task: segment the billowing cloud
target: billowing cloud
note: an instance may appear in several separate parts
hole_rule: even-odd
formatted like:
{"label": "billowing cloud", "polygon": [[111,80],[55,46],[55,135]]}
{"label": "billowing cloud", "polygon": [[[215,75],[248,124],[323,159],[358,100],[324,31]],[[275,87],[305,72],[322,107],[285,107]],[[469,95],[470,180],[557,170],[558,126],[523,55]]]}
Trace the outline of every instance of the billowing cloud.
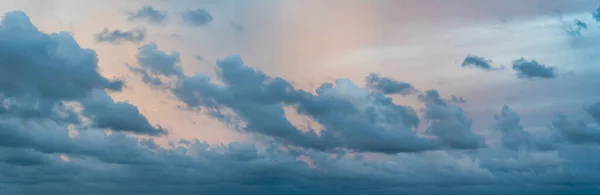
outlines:
{"label": "billowing cloud", "polygon": [[519,78],[523,78],[527,79],[532,78],[538,78],[549,79],[558,77],[555,67],[547,66],[543,64],[541,64],[534,60],[530,61],[528,61],[524,58],[520,58],[520,59],[514,61],[512,67],[512,69],[516,71]]}
{"label": "billowing cloud", "polygon": [[377,74],[373,74],[368,75],[366,79],[367,87],[373,90],[387,95],[392,94],[407,95],[418,91],[409,83],[398,81],[386,77],[382,77]]}
{"label": "billowing cloud", "polygon": [[492,62],[492,61],[483,57],[478,56],[469,54],[465,58],[461,64],[462,67],[467,68],[475,68],[484,70],[488,71],[495,70],[502,70],[503,68],[504,67],[496,68],[498,67],[493,67]]}
{"label": "billowing cloud", "polygon": [[[482,143],[483,139],[471,130],[471,120],[461,108],[442,98],[436,90],[427,91],[419,96],[425,107],[421,111],[422,117],[409,107],[400,105],[384,94],[359,87],[348,79],[339,79],[332,83],[324,83],[314,92],[299,90],[283,78],[270,76],[244,64],[240,57],[233,56],[217,62],[217,78],[210,78],[201,74],[186,77],[180,66],[179,53],[160,51],[156,44],[139,47],[136,70],[171,83],[158,84],[192,108],[202,108],[211,115],[244,132],[260,135],[253,143],[210,144],[196,139],[172,140],[168,146],[159,145],[153,138],[143,138],[132,133],[156,135],[161,129],[152,127],[133,105],[115,101],[104,91],[120,91],[124,86],[124,82],[105,78],[97,71],[97,57],[92,50],[80,48],[72,36],[66,33],[46,34],[38,31],[23,12],[7,13],[0,25],[0,112],[0,191],[6,194],[122,194],[126,195],[199,194],[231,195],[238,194],[341,194],[352,195],[375,194],[427,194],[438,195],[461,194],[554,194],[561,195],[582,194],[599,194],[600,172],[600,158],[596,156],[600,149],[597,124],[589,124],[577,116],[559,115],[545,133],[534,133],[521,126],[519,115],[508,107],[503,107],[496,117],[502,141],[500,145]],[[288,123],[281,108],[285,105],[321,124],[319,129],[299,130]],[[598,102],[584,108],[585,113],[598,120]],[[535,143],[550,143],[553,147],[537,148]],[[427,128],[418,128],[423,121]],[[383,152],[388,154],[373,154],[369,152]],[[113,131],[104,132],[107,127]]]}
{"label": "billowing cloud", "polygon": [[[56,122],[68,124],[82,124],[81,117],[92,118],[98,122],[92,124],[118,131],[125,131],[144,134],[157,134],[164,133],[163,129],[152,127],[143,115],[138,112],[136,107],[127,103],[116,103],[110,98],[93,104],[95,108],[87,100],[95,94],[99,93],[107,98],[105,90],[114,91],[121,91],[124,85],[123,81],[117,80],[110,80],[102,76],[97,70],[97,55],[93,50],[81,48],[71,35],[65,32],[48,34],[39,31],[30,21],[25,13],[18,11],[5,14],[0,27],[0,36],[5,37],[0,42],[4,49],[0,49],[0,98],[4,103],[0,108],[0,116],[10,116],[36,120],[51,119]],[[114,111],[125,111],[119,120],[107,120]],[[77,114],[73,105],[79,105],[87,112]],[[103,108],[97,111],[98,106]]]}
{"label": "billowing cloud", "polygon": [[501,140],[503,146],[509,149],[514,150],[549,150],[554,148],[554,145],[552,136],[548,137],[537,136],[535,137],[528,132],[524,130],[520,123],[520,116],[516,112],[512,110],[507,106],[503,106],[500,113],[494,115],[497,122],[497,127],[500,131],[502,135]]}
{"label": "billowing cloud", "polygon": [[164,11],[158,10],[151,6],[144,6],[135,12],[129,12],[128,15],[128,20],[131,21],[138,21],[140,20],[147,21],[153,24],[163,24],[167,21],[168,17],[168,14]]}
{"label": "billowing cloud", "polygon": [[432,134],[438,137],[439,141],[452,148],[467,149],[474,149],[486,146],[485,145],[483,136],[475,134],[472,130],[472,120],[463,114],[463,110],[459,107],[448,102],[440,98],[440,96],[437,90],[429,90],[419,96],[419,99],[425,103],[426,105],[423,111],[423,118],[429,122],[430,126],[428,129]]}
{"label": "billowing cloud", "polygon": [[[178,98],[192,108],[205,108],[210,115],[243,132],[265,135],[285,144],[328,151],[338,148],[344,148],[355,151],[379,152],[386,153],[414,152],[444,148],[470,149],[482,147],[482,140],[471,132],[471,121],[462,115],[462,110],[454,105],[438,104],[431,104],[426,112],[428,117],[432,121],[430,131],[426,132],[435,138],[428,138],[415,132],[420,119],[411,107],[396,104],[379,92],[373,92],[357,86],[349,79],[339,79],[334,83],[324,83],[316,90],[316,94],[294,88],[290,83],[282,78],[269,76],[244,64],[239,56],[232,56],[218,62],[218,77],[223,85],[213,83],[209,77],[199,74],[188,77],[181,74],[174,87],[170,89]],[[282,104],[295,108],[297,113],[309,117],[322,126],[322,129],[299,130],[287,119]],[[381,84],[382,79],[378,77],[374,86],[390,87]],[[383,84],[397,84],[395,80],[388,80]],[[153,67],[146,67],[150,72]],[[399,92],[395,88],[391,92]],[[460,136],[466,136],[465,140]]]}
{"label": "billowing cloud", "polygon": [[197,9],[191,10],[187,10],[182,13],[182,20],[187,24],[193,26],[205,26],[213,22],[213,17],[206,9],[200,8]]}
{"label": "billowing cloud", "polygon": [[112,31],[107,28],[104,28],[101,32],[94,35],[96,41],[99,42],[106,42],[110,43],[117,44],[124,42],[129,42],[138,43],[143,41],[146,37],[146,29],[142,28],[134,28],[130,30],[126,31],[118,30],[120,29],[112,30]]}

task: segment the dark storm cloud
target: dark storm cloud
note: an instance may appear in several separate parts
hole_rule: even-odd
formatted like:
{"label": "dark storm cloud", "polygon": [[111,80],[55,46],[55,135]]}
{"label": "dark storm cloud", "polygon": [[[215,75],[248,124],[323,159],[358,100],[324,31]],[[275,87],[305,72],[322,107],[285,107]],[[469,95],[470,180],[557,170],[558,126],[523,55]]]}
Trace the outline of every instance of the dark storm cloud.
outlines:
{"label": "dark storm cloud", "polygon": [[543,64],[541,64],[534,60],[530,61],[528,61],[523,58],[516,60],[513,62],[512,69],[516,71],[519,78],[529,79],[532,78],[538,78],[549,79],[558,77],[555,67],[547,66]]}
{"label": "dark storm cloud", "polygon": [[[0,36],[6,38],[0,40],[0,89],[0,99],[5,103],[0,108],[0,115],[7,116],[13,116],[28,119],[51,119],[57,122],[77,124],[81,123],[80,116],[65,102],[80,103],[85,110],[91,110],[83,115],[95,119],[102,119],[102,127],[120,131],[127,131],[145,134],[152,134],[161,133],[165,130],[151,127],[147,120],[141,114],[129,111],[121,116],[121,120],[130,120],[127,124],[138,124],[138,126],[133,125],[125,126],[123,121],[110,120],[106,122],[106,114],[92,109],[83,101],[87,99],[96,91],[100,91],[105,94],[104,90],[121,91],[124,85],[122,81],[105,79],[97,70],[97,64],[98,60],[95,51],[88,49],[82,49],[69,33],[58,33],[46,34],[38,30],[24,13],[19,11],[7,13],[4,17],[0,27]],[[100,106],[113,109],[123,106],[136,107],[126,103],[114,103],[111,98],[109,101],[102,101]],[[122,127],[132,127],[127,129]]]}
{"label": "dark storm cloud", "polygon": [[131,21],[145,20],[153,24],[164,24],[168,18],[168,16],[166,12],[159,10],[158,10],[151,6],[144,6],[135,12],[132,12],[128,13],[128,20]]}
{"label": "dark storm cloud", "polygon": [[381,77],[377,74],[373,74],[368,75],[366,79],[367,86],[371,89],[378,92],[388,95],[388,94],[392,94],[407,95],[413,93],[417,91],[411,84],[399,81],[394,80],[386,77]]}
{"label": "dark storm cloud", "polygon": [[110,43],[117,44],[124,42],[129,42],[138,43],[144,41],[144,40],[146,36],[146,30],[143,28],[135,28],[127,31],[123,31],[118,29],[112,31],[107,28],[104,28],[101,32],[94,35],[96,41],[99,42],[106,42]]}
{"label": "dark storm cloud", "polygon": [[213,17],[206,9],[200,8],[197,9],[191,10],[187,10],[182,13],[182,20],[187,24],[193,26],[205,26],[213,22]]}

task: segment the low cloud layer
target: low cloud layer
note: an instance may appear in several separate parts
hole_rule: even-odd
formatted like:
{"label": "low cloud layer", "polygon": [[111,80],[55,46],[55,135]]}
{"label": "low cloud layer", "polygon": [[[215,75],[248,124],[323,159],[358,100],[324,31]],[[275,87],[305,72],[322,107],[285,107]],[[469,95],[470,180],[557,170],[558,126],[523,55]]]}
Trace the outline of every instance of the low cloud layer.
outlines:
{"label": "low cloud layer", "polygon": [[[367,75],[367,86],[361,88],[349,79],[339,79],[331,83],[323,83],[313,91],[300,90],[284,78],[269,75],[244,63],[240,55],[223,58],[216,63],[216,77],[212,78],[204,74],[184,74],[180,52],[162,50],[156,43],[139,46],[136,62],[128,67],[155,90],[171,94],[190,109],[201,110],[232,128],[252,136],[252,143],[209,144],[198,139],[184,139],[170,142],[168,146],[159,146],[152,137],[167,134],[166,130],[146,119],[134,105],[113,100],[109,93],[119,93],[125,86],[124,81],[106,78],[98,72],[98,58],[94,50],[82,48],[69,33],[41,33],[22,11],[5,13],[0,26],[0,106],[0,189],[2,193],[30,195],[47,194],[117,194],[121,195],[206,194],[224,195],[251,194],[306,194],[315,195],[338,194],[354,195],[373,194],[427,194],[438,195],[461,194],[537,194],[584,195],[600,193],[600,158],[593,154],[600,153],[600,101],[592,102],[581,110],[583,115],[558,114],[542,131],[531,132],[521,125],[521,116],[509,106],[494,109],[495,128],[500,140],[478,134],[468,113],[456,104],[462,97],[443,98],[437,90],[404,93],[407,84],[391,78]],[[521,78],[556,78],[555,68],[522,59],[512,65]],[[284,107],[309,118],[320,127],[299,129],[288,120]],[[420,111],[386,96],[391,94],[415,95],[424,106]]]}

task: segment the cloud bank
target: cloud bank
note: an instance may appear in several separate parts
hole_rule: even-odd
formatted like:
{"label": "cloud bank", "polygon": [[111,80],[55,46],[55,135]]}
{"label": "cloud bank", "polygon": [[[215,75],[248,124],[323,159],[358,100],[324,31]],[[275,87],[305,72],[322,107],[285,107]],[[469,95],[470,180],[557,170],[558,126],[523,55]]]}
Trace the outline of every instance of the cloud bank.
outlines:
{"label": "cloud bank", "polygon": [[[240,56],[231,56],[218,61],[216,79],[202,74],[186,75],[182,69],[179,52],[164,52],[153,43],[140,46],[135,65],[128,66],[157,90],[172,94],[190,109],[200,108],[204,112],[241,132],[257,136],[256,143],[232,143],[224,145],[210,145],[197,139],[173,141],[167,146],[159,146],[152,136],[163,135],[168,131],[150,123],[135,106],[125,102],[116,102],[107,94],[121,91],[126,86],[123,81],[105,78],[97,70],[98,58],[93,50],[81,48],[69,33],[41,33],[22,11],[5,13],[0,27],[0,85],[0,187],[5,194],[131,194],[213,194],[222,195],[245,194],[346,194],[351,195],[374,194],[388,195],[397,194],[578,194],[583,195],[600,193],[599,158],[594,155],[600,152],[600,128],[600,102],[593,103],[582,110],[595,121],[590,124],[574,115],[559,114],[543,132],[528,132],[520,125],[521,117],[508,106],[502,107],[495,116],[497,130],[501,137],[500,144],[487,143],[489,138],[477,134],[467,113],[450,100],[443,99],[437,90],[428,90],[416,95],[424,106],[420,112],[396,102],[385,94],[398,94],[398,81],[379,77],[363,89],[348,79],[339,79],[332,83],[324,83],[312,92],[298,89],[284,78],[270,76],[244,63]],[[553,68],[523,59],[514,63],[513,67],[521,77],[556,78]],[[283,110],[284,106],[292,107],[295,112],[310,118],[321,127],[302,131],[290,123]]]}

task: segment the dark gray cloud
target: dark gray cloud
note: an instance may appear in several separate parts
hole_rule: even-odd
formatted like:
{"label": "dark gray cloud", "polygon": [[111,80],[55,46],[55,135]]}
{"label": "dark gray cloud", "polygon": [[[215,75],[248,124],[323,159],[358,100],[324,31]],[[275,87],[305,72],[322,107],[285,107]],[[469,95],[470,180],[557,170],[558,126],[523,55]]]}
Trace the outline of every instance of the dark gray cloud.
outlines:
{"label": "dark gray cloud", "polygon": [[377,74],[371,73],[373,74],[368,75],[366,79],[366,83],[369,88],[375,91],[385,94],[391,94],[408,95],[418,91],[409,83],[398,81],[385,77],[381,77]]}
{"label": "dark gray cloud", "polygon": [[142,28],[134,28],[130,30],[126,31],[118,30],[120,29],[112,30],[112,31],[107,28],[104,28],[101,32],[94,35],[96,41],[99,42],[106,42],[110,43],[117,44],[124,42],[129,42],[138,43],[143,41],[146,37],[146,29]]}
{"label": "dark gray cloud", "polygon": [[495,70],[502,70],[503,68],[504,67],[497,68],[492,66],[492,61],[479,56],[477,56],[469,54],[465,58],[461,64],[462,67],[467,68],[475,68],[484,70],[488,71]]}
{"label": "dark gray cloud", "polygon": [[549,79],[558,77],[555,67],[547,66],[543,64],[541,64],[534,60],[530,61],[525,60],[527,59],[522,58],[517,60],[513,61],[512,69],[516,71],[519,78],[523,78],[527,79],[532,78],[538,78]]}
{"label": "dark gray cloud", "polygon": [[[153,134],[164,133],[162,129],[152,127],[145,118],[138,112],[130,112],[136,107],[127,103],[116,103],[111,99],[105,100],[95,104],[108,109],[125,106],[129,109],[128,113],[123,113],[121,121],[113,120],[107,121],[108,114],[93,109],[87,100],[94,94],[99,92],[107,96],[104,90],[115,91],[121,91],[124,85],[123,81],[104,78],[97,70],[97,55],[93,50],[81,48],[69,33],[58,33],[46,34],[38,30],[30,21],[25,13],[18,11],[5,14],[0,30],[0,36],[8,38],[0,40],[0,44],[4,46],[0,50],[0,99],[5,103],[0,108],[0,115],[39,120],[46,119],[51,119],[56,122],[67,124],[82,124],[81,117],[91,118],[103,123],[101,127],[119,131],[126,131],[145,134]],[[78,113],[69,105],[74,103],[80,105],[89,112]],[[125,123],[138,125],[123,126]],[[122,108],[114,111],[124,111]]]}
{"label": "dark gray cloud", "polygon": [[144,6],[135,12],[132,12],[128,13],[128,20],[131,21],[135,21],[142,20],[147,21],[153,24],[163,24],[167,21],[168,17],[168,15],[165,11],[158,10],[151,6]]}
{"label": "dark gray cloud", "polygon": [[182,13],[182,20],[187,24],[193,26],[205,26],[213,22],[213,17],[206,9],[200,8],[197,9],[191,10],[187,10]]}

